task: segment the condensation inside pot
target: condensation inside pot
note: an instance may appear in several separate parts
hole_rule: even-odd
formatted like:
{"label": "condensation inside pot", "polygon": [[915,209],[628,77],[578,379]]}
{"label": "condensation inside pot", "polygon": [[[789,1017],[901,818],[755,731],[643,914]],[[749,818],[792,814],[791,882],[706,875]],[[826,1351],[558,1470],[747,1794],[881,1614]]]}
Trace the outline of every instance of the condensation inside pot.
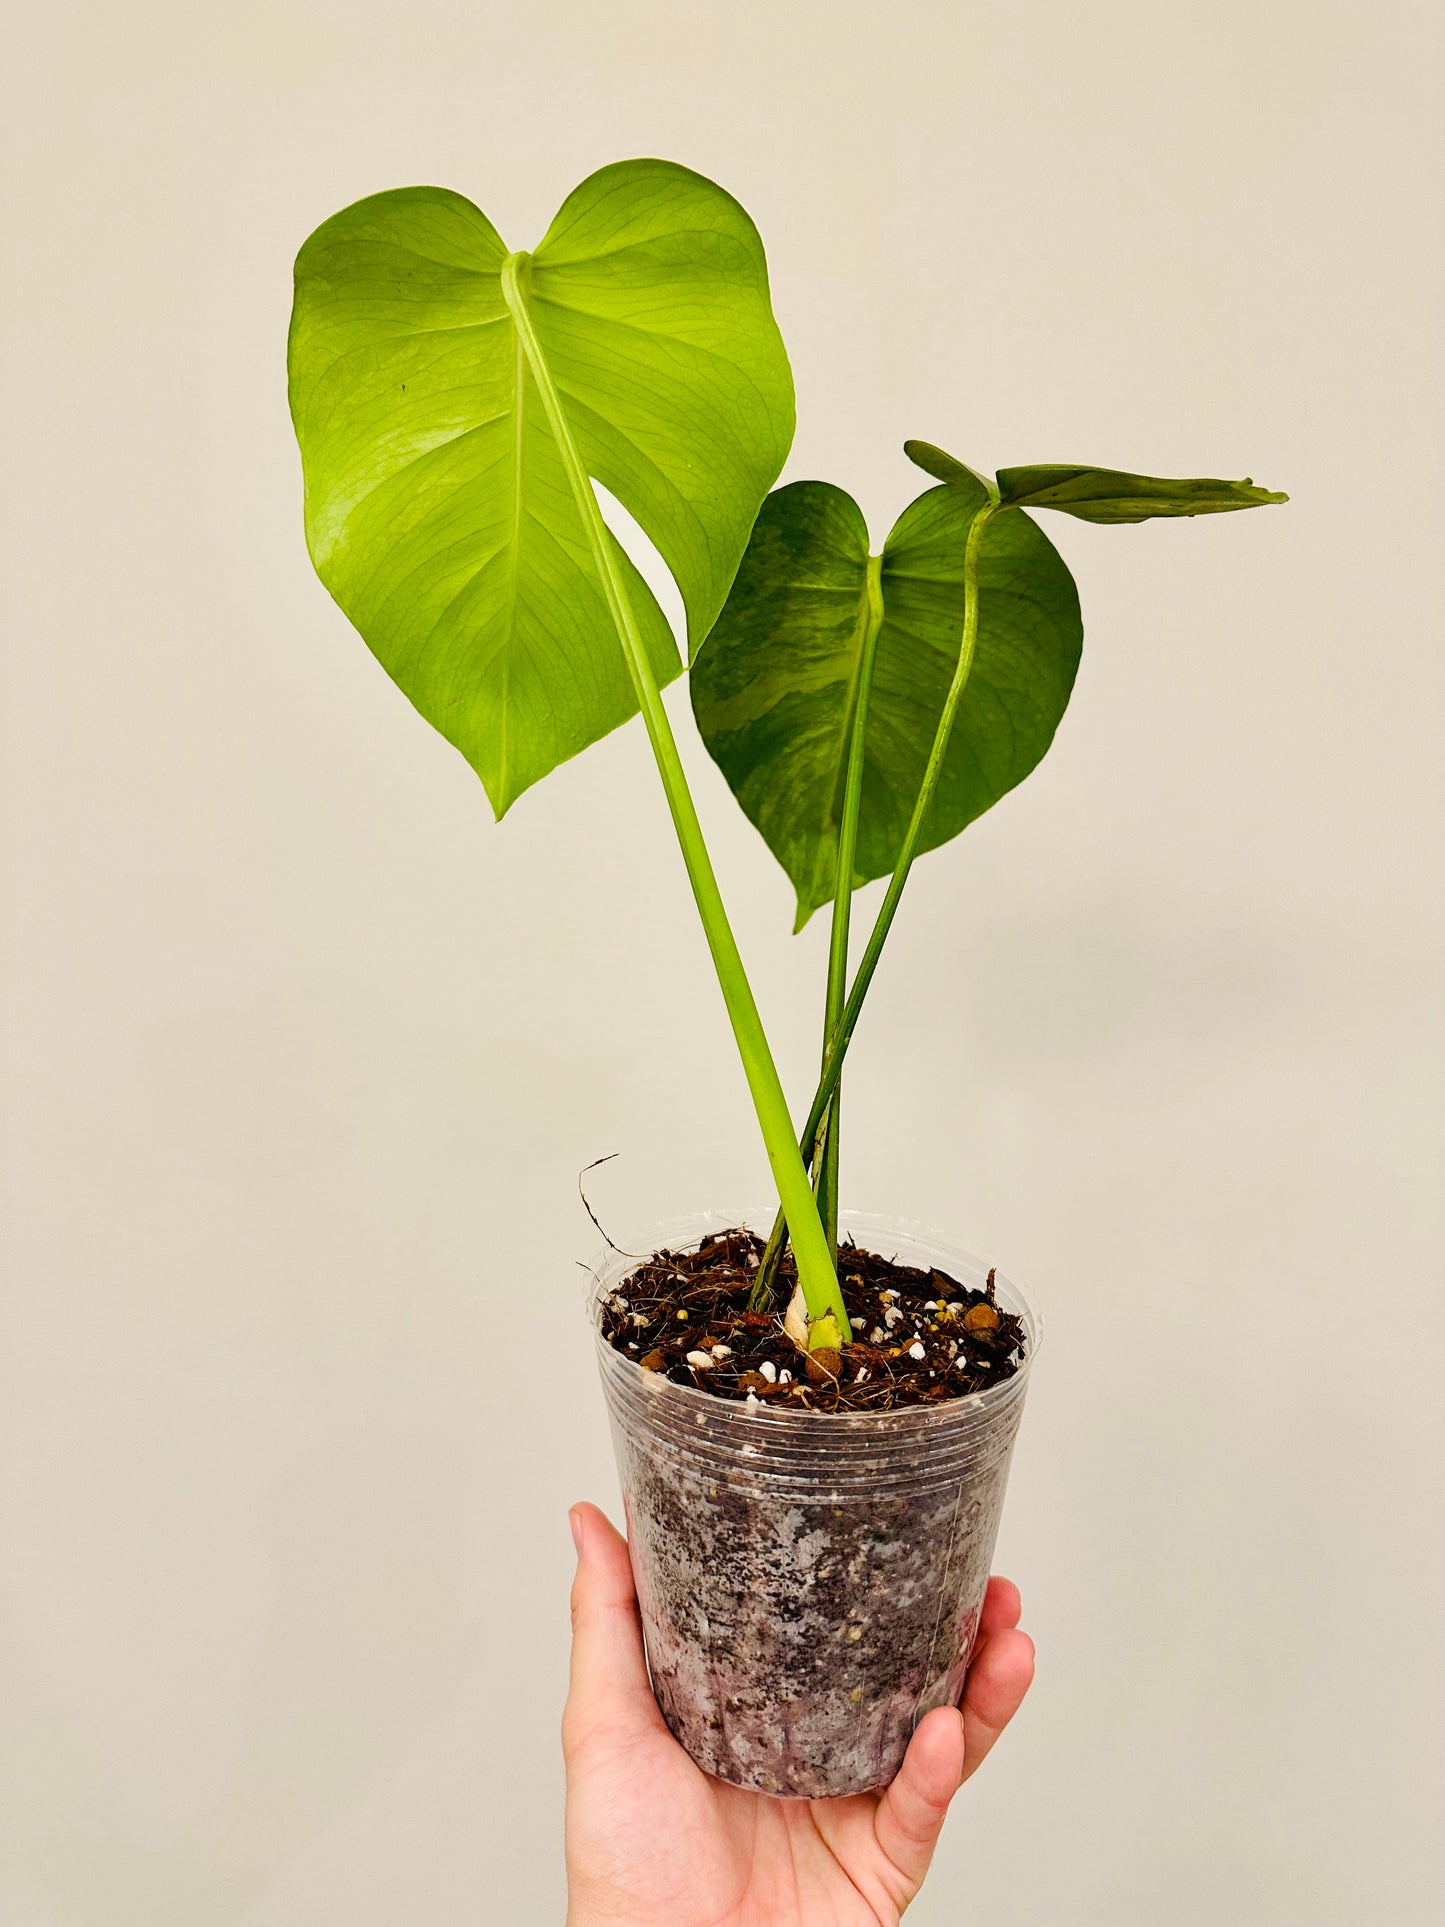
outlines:
{"label": "condensation inside pot", "polygon": [[[671,1384],[599,1346],[655,1694],[670,1729],[704,1770],[742,1787],[791,1797],[833,1797],[886,1784],[896,1773],[915,1723],[931,1708],[960,1700],[986,1585],[1028,1370],[981,1395],[913,1411],[851,1416],[761,1412]],[[859,1218],[848,1225],[860,1241],[965,1275],[979,1267],[930,1234]],[[1036,1349],[1037,1317],[1002,1279],[999,1294],[1015,1298]],[[722,1226],[713,1216],[689,1225],[692,1240]],[[657,1243],[685,1243],[675,1226],[658,1228]],[[612,1288],[616,1264],[598,1274],[598,1289]]]}

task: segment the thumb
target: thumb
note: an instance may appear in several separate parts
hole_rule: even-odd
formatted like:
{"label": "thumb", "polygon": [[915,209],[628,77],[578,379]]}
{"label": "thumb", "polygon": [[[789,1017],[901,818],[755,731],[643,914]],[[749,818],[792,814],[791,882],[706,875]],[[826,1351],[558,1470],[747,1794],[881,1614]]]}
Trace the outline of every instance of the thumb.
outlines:
{"label": "thumb", "polygon": [[569,1516],[579,1556],[571,1597],[573,1637],[569,1694],[563,1715],[563,1752],[570,1758],[578,1747],[598,1738],[625,1742],[664,1727],[651,1689],[627,1544],[597,1507],[584,1503],[573,1507]]}
{"label": "thumb", "polygon": [[913,1733],[901,1769],[880,1800],[873,1819],[879,1847],[901,1877],[909,1899],[917,1891],[929,1866],[949,1805],[962,1780],[964,1764],[964,1729],[958,1709],[944,1706],[928,1713]]}

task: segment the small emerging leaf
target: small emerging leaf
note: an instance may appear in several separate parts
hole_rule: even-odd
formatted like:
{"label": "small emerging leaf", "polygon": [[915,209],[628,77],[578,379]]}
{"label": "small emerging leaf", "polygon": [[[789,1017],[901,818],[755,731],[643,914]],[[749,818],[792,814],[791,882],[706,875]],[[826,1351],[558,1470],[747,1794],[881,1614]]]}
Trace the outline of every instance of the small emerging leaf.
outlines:
{"label": "small emerging leaf", "polygon": [[1180,517],[1226,512],[1287,502],[1287,495],[1256,487],[1251,480],[1229,481],[1207,478],[1176,479],[1145,476],[1106,469],[1065,465],[1043,465],[999,470],[998,485],[1003,507],[1052,508],[1095,523],[1131,523],[1159,517]]}
{"label": "small emerging leaf", "polygon": [[809,1323],[806,1301],[800,1285],[795,1287],[784,1316],[784,1332],[801,1351],[807,1352],[809,1344]]}
{"label": "small emerging leaf", "polygon": [[935,445],[916,439],[909,439],[904,442],[905,453],[918,466],[941,482],[956,484],[986,494],[991,493],[991,486],[982,475]]}

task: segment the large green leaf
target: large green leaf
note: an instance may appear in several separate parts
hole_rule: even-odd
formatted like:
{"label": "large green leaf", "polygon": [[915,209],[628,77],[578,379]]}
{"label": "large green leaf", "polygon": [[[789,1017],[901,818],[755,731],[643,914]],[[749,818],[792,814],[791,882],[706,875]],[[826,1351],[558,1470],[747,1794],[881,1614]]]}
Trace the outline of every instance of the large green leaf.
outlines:
{"label": "large green leaf", "polygon": [[[498,816],[534,781],[635,713],[637,703],[581,516],[502,288],[508,248],[474,204],[447,190],[423,186],[377,195],[343,210],[315,232],[299,253],[289,353],[291,404],[304,466],[308,546],[322,580],[403,692],[478,770]],[[759,506],[785,458],[793,430],[792,378],[770,305],[763,248],[747,213],[715,184],[674,164],[642,159],[601,169],[570,194],[534,255],[518,260],[516,281],[582,463],[644,527],[678,582],[694,649],[722,607]],[[658,682],[679,674],[678,652],[657,603],[625,555],[616,553]]]}
{"label": "large green leaf", "polygon": [[[847,494],[826,484],[805,481],[777,490],[766,501],[721,618],[695,661],[690,681],[694,711],[703,739],[741,805],[789,876],[798,894],[797,928],[834,893],[839,821],[857,661],[866,621],[867,528]],[[1046,751],[1069,699],[1083,641],[1077,596],[1067,568],[1043,533],[1023,514],[991,520],[980,545],[979,641],[920,848],[931,849],[953,837],[1025,777]],[[963,554],[972,516],[986,497],[983,485],[959,464],[960,477],[919,497],[900,517],[882,550],[883,611],[867,722],[855,885],[893,871],[959,653],[963,618]]]}

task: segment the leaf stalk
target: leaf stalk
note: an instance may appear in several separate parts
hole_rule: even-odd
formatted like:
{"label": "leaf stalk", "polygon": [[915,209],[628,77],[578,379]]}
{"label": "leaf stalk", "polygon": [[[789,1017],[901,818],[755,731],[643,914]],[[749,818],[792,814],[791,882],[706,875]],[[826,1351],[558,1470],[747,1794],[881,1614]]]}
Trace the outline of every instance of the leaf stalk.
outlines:
{"label": "leaf stalk", "polygon": [[[963,622],[959,654],[932,743],[924,774],[889,884],[826,1055],[820,1080],[799,1143],[801,1157],[811,1160],[840,1079],[843,1061],[914,861],[941,774],[957,713],[974,663],[979,622],[979,566],[985,528],[1001,510],[998,490],[988,483],[988,496],[970,521],[963,561]],[[789,1239],[791,1219],[783,1199],[771,1231],[750,1301],[759,1308],[771,1302],[778,1264]]]}
{"label": "leaf stalk", "polygon": [[812,1325],[820,1328],[820,1342],[845,1343],[849,1328],[837,1278],[778,1073],[722,898],[659,688],[617,562],[614,545],[574,439],[529,312],[525,289],[528,253],[513,252],[502,269],[502,290],[565,468],[650,741],[764,1139],[774,1179],[791,1225],[800,1281]]}
{"label": "leaf stalk", "polygon": [[[877,647],[884,611],[881,581],[882,555],[868,556],[864,600],[860,618],[861,638],[854,676],[843,802],[839,826],[827,977],[821,1070],[826,1072],[829,1052],[838,1034],[846,999],[851,906],[864,771],[865,737]],[[816,1141],[813,1159],[814,1184],[824,1231],[836,1266],[837,1244],[841,1083],[836,1084]]]}

